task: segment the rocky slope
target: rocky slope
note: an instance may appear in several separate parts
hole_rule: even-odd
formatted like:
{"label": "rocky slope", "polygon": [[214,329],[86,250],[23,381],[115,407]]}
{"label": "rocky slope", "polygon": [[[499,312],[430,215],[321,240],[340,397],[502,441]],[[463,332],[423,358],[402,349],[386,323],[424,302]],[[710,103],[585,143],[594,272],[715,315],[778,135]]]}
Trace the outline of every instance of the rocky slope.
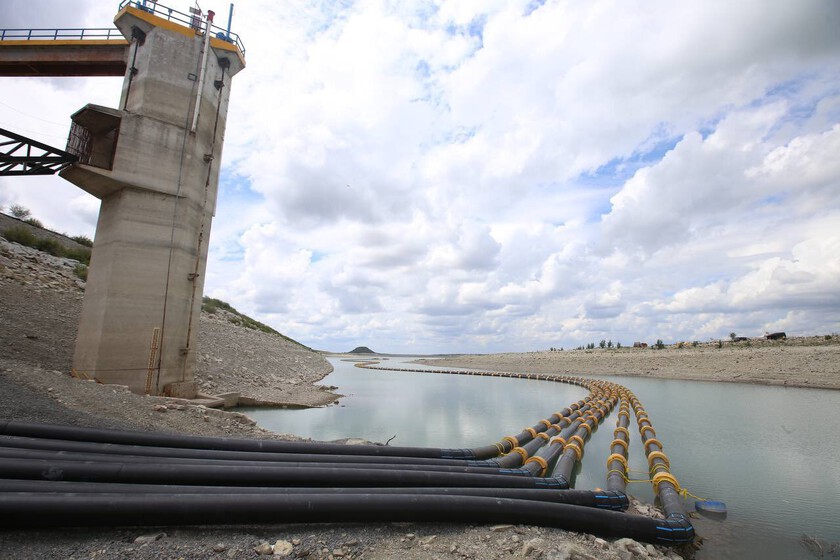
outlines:
{"label": "rocky slope", "polygon": [[[0,236],[0,347],[4,348],[2,359],[15,359],[47,369],[69,372],[85,283],[76,273],[77,263],[7,241]],[[258,331],[234,324],[236,317],[223,309],[213,314],[203,313],[200,320],[196,379],[202,392],[210,394],[237,392],[257,403],[302,406],[316,406],[333,402],[338,396],[314,384],[331,371],[330,363],[320,355],[284,337]]]}

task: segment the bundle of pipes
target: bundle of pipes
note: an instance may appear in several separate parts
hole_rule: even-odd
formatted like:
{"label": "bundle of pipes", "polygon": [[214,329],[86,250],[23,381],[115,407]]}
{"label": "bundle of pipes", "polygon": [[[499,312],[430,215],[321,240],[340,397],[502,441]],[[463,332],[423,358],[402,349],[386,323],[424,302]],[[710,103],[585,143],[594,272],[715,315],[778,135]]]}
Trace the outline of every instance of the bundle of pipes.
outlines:
{"label": "bundle of pipes", "polygon": [[[571,377],[571,382],[588,387],[591,393],[584,399],[495,444],[473,449],[451,449],[312,443],[206,437],[7,422],[0,422],[0,512],[9,527],[95,526],[368,521],[416,521],[533,524],[662,544],[690,542],[695,534],[686,517],[661,520],[624,513],[629,501],[622,489],[588,491],[568,489],[571,469],[582,457],[584,441],[619,401],[620,385]],[[670,480],[656,484],[661,494]],[[667,472],[659,465],[656,474]]]}

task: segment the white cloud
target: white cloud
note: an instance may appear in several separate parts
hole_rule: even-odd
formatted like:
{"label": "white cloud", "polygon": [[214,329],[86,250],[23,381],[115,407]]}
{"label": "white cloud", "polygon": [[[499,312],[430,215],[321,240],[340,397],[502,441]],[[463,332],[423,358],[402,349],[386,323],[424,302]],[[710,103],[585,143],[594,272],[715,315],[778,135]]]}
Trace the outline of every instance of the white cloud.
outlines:
{"label": "white cloud", "polygon": [[[837,3],[821,0],[781,3],[564,1],[362,1],[321,3],[256,1],[238,4],[232,27],[246,43],[248,67],[233,80],[218,211],[211,240],[207,291],[311,346],[341,350],[364,344],[380,351],[445,352],[569,347],[600,340],[688,340],[778,329],[796,333],[837,329],[838,241],[835,229],[840,220],[840,39],[836,33]],[[119,88],[86,80],[73,87],[53,81],[16,80],[5,83],[0,122],[63,137],[68,114],[89,101],[114,106]],[[70,230],[90,223],[91,203],[51,197],[0,180],[1,200],[24,200],[35,212]],[[101,4],[80,4],[80,21],[101,15]],[[40,123],[14,109],[60,124]]]}

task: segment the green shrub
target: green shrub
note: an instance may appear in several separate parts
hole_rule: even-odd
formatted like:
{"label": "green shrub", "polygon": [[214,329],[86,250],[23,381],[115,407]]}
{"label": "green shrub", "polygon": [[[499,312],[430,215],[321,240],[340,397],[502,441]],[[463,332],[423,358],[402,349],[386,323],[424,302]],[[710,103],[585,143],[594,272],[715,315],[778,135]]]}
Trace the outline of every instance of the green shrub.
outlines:
{"label": "green shrub", "polygon": [[228,303],[218,299],[204,296],[202,300],[202,311],[206,312],[210,314],[214,314],[220,309],[225,310],[234,316],[228,318],[232,324],[254,330],[258,330],[266,333],[278,335],[292,342],[300,344],[293,340],[286,337],[274,329],[246,315],[239,312]]}
{"label": "green shrub", "polygon": [[75,275],[83,281],[87,282],[88,272],[88,266],[80,263],[75,266],[74,271]]}
{"label": "green shrub", "polygon": [[661,339],[657,339],[655,346],[655,348],[660,349],[664,349],[665,346],[663,341]]}
{"label": "green shrub", "polygon": [[23,220],[24,222],[28,224],[39,228],[43,228],[43,223],[39,220],[35,218],[30,217]]}
{"label": "green shrub", "polygon": [[79,235],[71,237],[72,240],[78,243],[87,247],[93,247],[93,240],[84,235]]}
{"label": "green shrub", "polygon": [[36,240],[34,248],[54,256],[64,256],[64,248],[59,242],[51,238],[42,238]]}
{"label": "green shrub", "polygon": [[3,235],[8,241],[18,243],[25,246],[34,247],[37,239],[27,228],[16,226],[6,229],[3,233]]}
{"label": "green shrub", "polygon": [[90,249],[63,249],[64,257],[76,260],[88,266],[90,262],[91,253]]}
{"label": "green shrub", "polygon": [[52,238],[38,238],[26,228],[22,227],[13,227],[7,229],[3,232],[3,236],[9,241],[14,242],[45,252],[54,256],[73,259],[78,261],[88,266],[90,260],[91,249],[67,249],[58,241]]}
{"label": "green shrub", "polygon": [[234,313],[238,314],[238,312],[229,304],[221,300],[204,296],[202,302],[202,309],[205,309],[205,306],[214,308],[214,313],[216,309],[222,309]]}

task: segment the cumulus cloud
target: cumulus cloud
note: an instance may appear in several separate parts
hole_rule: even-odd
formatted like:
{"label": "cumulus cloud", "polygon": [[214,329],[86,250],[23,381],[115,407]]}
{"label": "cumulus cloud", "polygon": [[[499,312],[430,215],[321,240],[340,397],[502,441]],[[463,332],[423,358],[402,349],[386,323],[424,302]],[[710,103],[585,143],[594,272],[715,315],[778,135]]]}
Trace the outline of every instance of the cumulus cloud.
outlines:
{"label": "cumulus cloud", "polygon": [[[377,350],[409,352],[516,350],[578,345],[593,341],[688,340],[778,329],[808,333],[837,330],[838,240],[835,224],[840,223],[840,40],[835,30],[840,10],[832,0],[780,3],[567,1],[363,0],[352,2],[259,2],[238,4],[233,27],[246,43],[248,67],[234,78],[217,215],[211,239],[207,291],[313,347],[341,350],[364,344]],[[54,113],[36,113],[58,123],[87,101],[113,106],[119,94],[103,88],[98,98],[85,80],[72,98],[49,82],[19,81],[4,103],[30,113],[60,97]],[[52,213],[49,197],[31,195],[40,212]],[[85,22],[100,12],[93,2],[81,5]],[[25,197],[0,180],[0,197]],[[38,121],[23,119],[14,124],[36,130]],[[16,113],[0,105],[0,123]]]}

